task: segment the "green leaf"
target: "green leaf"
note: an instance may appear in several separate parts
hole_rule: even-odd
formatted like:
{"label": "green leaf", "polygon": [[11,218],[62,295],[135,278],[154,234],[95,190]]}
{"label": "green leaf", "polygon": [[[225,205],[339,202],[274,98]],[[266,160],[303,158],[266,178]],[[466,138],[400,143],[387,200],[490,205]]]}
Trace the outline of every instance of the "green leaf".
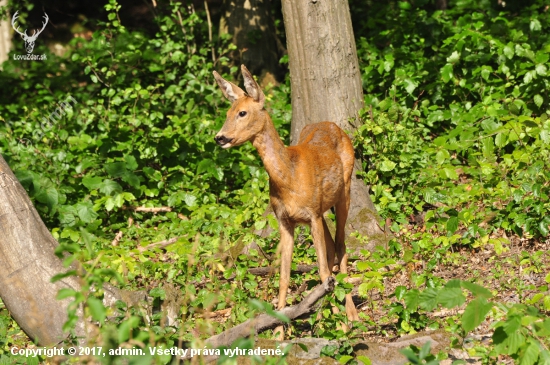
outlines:
{"label": "green leaf", "polygon": [[422,347],[419,352],[419,358],[424,359],[430,354],[431,345],[431,341],[427,341]]}
{"label": "green leaf", "polygon": [[540,353],[541,345],[535,339],[531,338],[530,338],[528,342],[529,344],[523,353],[523,355],[521,356],[519,364],[522,365],[532,365],[536,363]]}
{"label": "green leaf", "polygon": [[446,161],[450,158],[450,153],[445,149],[441,149],[443,150],[439,150],[436,155],[436,160],[439,165],[443,164]]}
{"label": "green leaf", "polygon": [[501,148],[507,145],[507,134],[509,134],[504,132],[502,133],[498,133],[495,137],[495,145],[500,148]]}
{"label": "green leaf", "polygon": [[186,192],[184,199],[185,203],[190,207],[193,207],[197,205],[197,197],[191,194],[187,193]]}
{"label": "green leaf", "polygon": [[533,99],[535,104],[540,108],[542,106],[543,102],[543,97],[541,95],[537,94],[536,94]]}
{"label": "green leaf", "polygon": [[437,294],[437,303],[441,304],[442,306],[450,309],[455,307],[460,306],[464,303],[466,299],[463,294],[461,289],[456,287],[446,288],[440,290]]}
{"label": "green leaf", "polygon": [[503,48],[503,52],[504,54],[507,58],[512,59],[514,55],[514,51],[513,47],[507,45]]}
{"label": "green leaf", "polygon": [[404,286],[399,286],[395,289],[394,293],[397,300],[402,300],[407,292],[407,288]]}
{"label": "green leaf", "polygon": [[448,233],[454,234],[458,228],[459,222],[458,217],[454,216],[452,216],[447,220],[446,227]]}
{"label": "green leaf", "polygon": [[343,301],[345,298],[346,292],[344,287],[342,286],[336,286],[334,290],[334,293],[336,297],[339,301]]}
{"label": "green leaf", "polygon": [[267,220],[258,220],[260,221],[256,221],[255,225],[255,229],[257,230],[261,230],[266,226],[267,222]]}
{"label": "green leaf", "polygon": [[38,193],[34,197],[40,202],[46,204],[50,213],[52,213],[53,209],[58,205],[59,198],[59,194],[57,190],[52,186],[49,187],[40,189]]}
{"label": "green leaf", "polygon": [[523,80],[525,84],[529,84],[533,79],[534,75],[534,71],[529,71],[525,73],[524,78]]}
{"label": "green leaf", "polygon": [[126,342],[130,337],[132,330],[138,326],[140,322],[139,318],[135,316],[132,316],[126,320],[121,323],[118,329],[118,339],[119,343]]}
{"label": "green leaf", "polygon": [[105,165],[105,168],[107,172],[110,176],[114,178],[121,177],[125,174],[127,170],[125,165],[127,165],[125,163],[121,162],[116,162]]}
{"label": "green leaf", "polygon": [[418,289],[411,289],[413,290],[409,290],[404,296],[404,299],[406,307],[410,312],[415,312],[417,309],[420,302],[420,294]]}
{"label": "green leaf", "polygon": [[93,206],[91,202],[80,202],[75,205],[75,208],[77,212],[79,217],[82,221],[86,223],[90,223],[94,221],[98,216],[98,214],[93,210]]}
{"label": "green leaf", "polygon": [[542,76],[546,76],[547,73],[547,69],[546,65],[542,64],[538,64],[535,66],[535,70],[538,75]]}
{"label": "green leaf", "polygon": [[89,297],[87,300],[88,307],[91,315],[94,320],[100,322],[100,323],[104,321],[106,317],[106,309],[101,300],[98,299],[94,297]]}
{"label": "green leaf", "polygon": [[361,356],[357,356],[357,360],[361,361],[364,365],[372,365],[371,359],[366,356],[360,355]]}
{"label": "green leaf", "polygon": [[129,170],[134,171],[138,168],[138,164],[134,156],[130,155],[125,155],[124,157],[125,163],[125,167]]}
{"label": "green leaf", "polygon": [[462,326],[465,331],[469,332],[476,328],[485,318],[487,314],[493,306],[493,304],[489,302],[483,297],[478,297],[468,304],[463,314],[462,319]]}
{"label": "green leaf", "polygon": [[164,300],[166,296],[166,294],[165,290],[159,287],[157,287],[150,290],[149,295],[154,298],[158,298],[162,300]]}
{"label": "green leaf", "polygon": [[118,183],[114,181],[109,179],[105,179],[102,184],[100,188],[100,192],[107,196],[109,196],[113,195],[117,193],[121,193],[122,192],[122,188]]}
{"label": "green leaf", "polygon": [[197,174],[202,174],[200,173],[205,172],[209,171],[210,166],[214,165],[214,163],[212,160],[208,159],[203,159],[205,160],[200,161],[197,167]]}
{"label": "green leaf", "polygon": [[346,364],[350,361],[354,359],[354,356],[344,355],[340,357],[338,361],[341,364]]}
{"label": "green leaf", "polygon": [[380,171],[388,172],[393,170],[395,167],[396,165],[397,164],[393,162],[388,160],[384,160],[381,164],[379,170],[380,168]]}
{"label": "green leaf", "polygon": [[547,237],[550,233],[548,219],[549,221],[550,217],[547,216],[547,217],[539,222],[538,227],[539,230],[542,236]]}
{"label": "green leaf", "polygon": [[408,359],[410,363],[415,364],[421,364],[421,360],[411,348],[405,348],[398,351],[402,354]]}
{"label": "green leaf", "polygon": [[220,181],[223,179],[223,170],[219,167],[216,166],[215,162],[209,159],[206,159],[201,161],[198,165],[197,170],[197,174],[200,174],[204,172]]}
{"label": "green leaf", "polygon": [[545,350],[540,353],[540,365],[550,365],[550,352],[549,350]]}
{"label": "green leaf", "polygon": [[82,180],[82,184],[86,187],[91,190],[96,190],[101,188],[103,182],[103,178],[99,177],[84,177]]}
{"label": "green leaf", "polygon": [[140,185],[140,181],[138,176],[131,172],[127,171],[126,172],[122,177],[122,180],[127,183],[131,186],[136,189],[139,189]]}
{"label": "green leaf", "polygon": [[431,311],[436,307],[437,303],[437,293],[435,289],[431,288],[426,288],[419,296],[419,306],[427,311]]}
{"label": "green leaf", "polygon": [[447,56],[447,62],[450,63],[454,64],[455,63],[460,59],[460,57],[459,53],[455,50],[448,58]]}
{"label": "green leaf", "polygon": [[105,204],[105,208],[107,211],[111,211],[115,206],[115,201],[113,197],[110,197],[106,200]]}
{"label": "green leaf", "polygon": [[418,85],[419,84],[410,79],[406,79],[404,80],[405,88],[408,94],[412,94],[417,87]]}
{"label": "green leaf", "polygon": [[531,19],[529,26],[531,31],[540,31],[542,28],[540,21],[538,19],[534,18],[535,19]]}
{"label": "green leaf", "polygon": [[446,83],[452,79],[453,77],[453,65],[449,63],[447,63],[441,70],[440,72],[443,80]]}
{"label": "green leaf", "polygon": [[455,169],[453,168],[446,167],[442,170],[446,178],[453,180],[457,180],[458,178],[458,174],[457,174]]}
{"label": "green leaf", "polygon": [[66,298],[73,297],[76,295],[76,291],[73,289],[65,288],[61,288],[63,289],[60,289],[56,297],[56,299],[61,300]]}
{"label": "green leaf", "polygon": [[462,288],[469,290],[475,297],[480,297],[488,299],[492,297],[493,296],[489,290],[477,284],[465,281],[461,281],[461,284]]}

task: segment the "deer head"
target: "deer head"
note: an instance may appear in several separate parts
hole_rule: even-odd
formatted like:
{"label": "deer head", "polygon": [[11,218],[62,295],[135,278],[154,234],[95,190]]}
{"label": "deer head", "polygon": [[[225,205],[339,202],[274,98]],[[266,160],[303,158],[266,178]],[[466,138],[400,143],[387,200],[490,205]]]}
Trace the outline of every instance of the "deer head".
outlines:
{"label": "deer head", "polygon": [[46,26],[48,22],[49,18],[45,12],[45,16],[44,14],[45,21],[41,30],[39,31],[34,30],[32,36],[28,36],[26,32],[28,30],[26,30],[22,33],[15,24],[16,21],[18,17],[18,11],[16,11],[12,18],[12,26],[16,32],[20,34],[25,42],[25,46],[27,53],[32,53],[32,52],[34,48],[35,42],[39,34],[43,31]]}
{"label": "deer head", "polygon": [[228,111],[224,125],[215,138],[216,142],[223,148],[227,148],[240,145],[250,140],[263,129],[267,113],[264,109],[265,96],[260,88],[246,67],[242,64],[241,69],[247,94],[240,88],[234,84],[225,80],[214,70],[214,76],[224,95],[232,104]]}

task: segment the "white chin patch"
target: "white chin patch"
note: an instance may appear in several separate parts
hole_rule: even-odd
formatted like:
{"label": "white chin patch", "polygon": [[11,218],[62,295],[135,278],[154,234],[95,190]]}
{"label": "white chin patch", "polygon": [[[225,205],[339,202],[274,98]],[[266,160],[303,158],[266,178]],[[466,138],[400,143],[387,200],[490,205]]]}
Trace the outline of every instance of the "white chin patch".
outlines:
{"label": "white chin patch", "polygon": [[225,149],[229,148],[233,145],[231,143],[227,143],[221,146],[224,150]]}

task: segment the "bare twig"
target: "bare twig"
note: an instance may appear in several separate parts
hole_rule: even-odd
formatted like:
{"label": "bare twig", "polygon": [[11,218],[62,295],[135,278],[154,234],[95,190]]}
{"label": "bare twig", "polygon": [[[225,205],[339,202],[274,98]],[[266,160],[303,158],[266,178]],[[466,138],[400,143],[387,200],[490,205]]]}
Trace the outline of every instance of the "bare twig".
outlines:
{"label": "bare twig", "polygon": [[89,60],[88,62],[88,66],[89,64],[90,68],[97,78],[101,83],[108,87],[110,87],[110,84],[107,83],[102,80],[101,78],[92,66],[91,62]]}
{"label": "bare twig", "polygon": [[216,61],[215,52],[213,44],[212,29],[212,24],[209,10],[207,0],[204,0],[204,5],[206,13],[208,26],[208,31],[209,39],[211,46],[211,47],[212,60],[214,64]]}
{"label": "bare twig", "polygon": [[172,208],[164,206],[162,207],[147,207],[141,206],[137,207],[131,206],[123,206],[122,209],[125,210],[130,210],[138,212],[150,212],[154,213],[163,212],[171,212]]}
{"label": "bare twig", "polygon": [[191,54],[191,50],[189,44],[187,40],[187,33],[183,24],[183,21],[181,13],[178,8],[178,10],[176,10],[176,14],[177,13],[181,29],[185,36],[184,38],[186,45],[188,54]]}
{"label": "bare twig", "polygon": [[123,235],[123,232],[121,231],[119,231],[116,235],[114,239],[111,244],[113,246],[118,246],[119,243]]}

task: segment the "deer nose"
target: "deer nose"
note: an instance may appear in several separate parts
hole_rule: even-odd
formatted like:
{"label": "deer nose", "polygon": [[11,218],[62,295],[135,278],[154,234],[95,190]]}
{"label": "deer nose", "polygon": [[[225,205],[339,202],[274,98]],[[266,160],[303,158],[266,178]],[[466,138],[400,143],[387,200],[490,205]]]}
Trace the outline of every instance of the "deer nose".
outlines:
{"label": "deer nose", "polygon": [[222,146],[226,144],[231,142],[234,139],[232,138],[228,138],[223,135],[218,135],[214,138],[218,145]]}

